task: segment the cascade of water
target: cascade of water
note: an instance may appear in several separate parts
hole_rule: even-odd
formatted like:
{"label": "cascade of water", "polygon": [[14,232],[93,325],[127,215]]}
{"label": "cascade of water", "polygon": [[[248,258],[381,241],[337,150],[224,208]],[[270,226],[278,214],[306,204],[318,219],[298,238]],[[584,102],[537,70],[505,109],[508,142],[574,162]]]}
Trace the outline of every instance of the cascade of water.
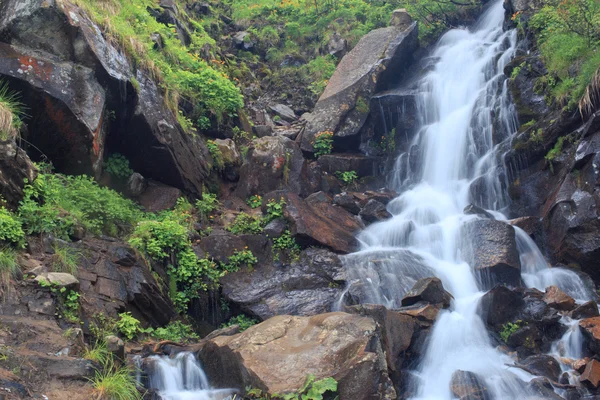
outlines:
{"label": "cascade of water", "polygon": [[156,390],[162,400],[224,400],[231,397],[233,391],[229,389],[212,389],[202,368],[192,353],[186,352],[182,352],[173,357],[163,356],[152,356],[147,359],[150,361],[151,368],[146,371],[148,375],[148,389]]}
{"label": "cascade of water", "polygon": [[[491,211],[497,219],[506,219],[500,211],[508,204],[504,168],[496,151],[496,145],[516,132],[518,126],[513,105],[508,94],[503,68],[513,57],[516,46],[516,31],[502,31],[504,12],[501,1],[495,1],[473,29],[453,29],[441,38],[431,58],[436,60],[432,70],[420,80],[416,101],[419,128],[408,148],[419,157],[418,163],[408,162],[409,154],[400,155],[391,176],[391,185],[401,194],[387,205],[393,218],[370,226],[358,235],[361,250],[344,257],[350,280],[348,294],[362,303],[378,303],[391,308],[399,307],[403,297],[418,279],[434,275],[439,277],[454,299],[450,310],[441,312],[429,337],[428,347],[415,374],[413,394],[420,399],[452,399],[450,384],[454,373],[459,370],[474,372],[485,380],[491,399],[522,398],[531,375],[518,369],[507,369],[513,360],[493,347],[486,329],[478,313],[479,300],[483,295],[476,278],[461,252],[461,243],[470,239],[463,236],[465,223],[479,217],[463,215],[464,207],[473,202]],[[577,275],[567,270],[550,269],[533,241],[521,229],[515,229],[526,285],[543,290],[548,285],[557,285],[581,302],[590,298]]]}

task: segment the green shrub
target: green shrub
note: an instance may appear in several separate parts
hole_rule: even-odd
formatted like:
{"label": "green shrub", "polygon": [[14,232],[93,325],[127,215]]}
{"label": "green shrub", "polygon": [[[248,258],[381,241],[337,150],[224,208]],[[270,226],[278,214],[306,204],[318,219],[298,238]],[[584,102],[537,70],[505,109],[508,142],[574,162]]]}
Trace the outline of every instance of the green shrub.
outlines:
{"label": "green shrub", "polygon": [[18,247],[25,247],[25,234],[22,228],[22,224],[20,220],[12,213],[3,207],[0,207],[0,241],[15,245]]}
{"label": "green shrub", "polygon": [[172,341],[180,343],[184,343],[195,340],[199,340],[199,337],[194,330],[193,327],[180,321],[175,321],[170,323],[164,327],[160,327],[155,329],[151,331],[150,335],[154,338],[161,341],[165,340]]}
{"label": "green shrub", "polygon": [[141,328],[141,322],[131,315],[131,312],[125,312],[119,314],[119,318],[116,323],[116,327],[121,334],[128,340],[132,340],[139,334],[145,332],[145,330]]}
{"label": "green shrub", "polygon": [[222,153],[218,146],[216,142],[212,140],[208,140],[207,143],[207,147],[211,156],[213,160],[213,168],[221,172],[224,168],[224,161]]}
{"label": "green shrub", "polygon": [[346,185],[349,185],[353,183],[358,177],[356,171],[338,171],[334,174]]}
{"label": "green shrub", "polygon": [[110,155],[108,159],[104,165],[106,171],[111,175],[117,178],[125,180],[129,178],[134,172],[129,165],[129,160],[124,156],[118,153],[115,153]]}
{"label": "green shrub", "polygon": [[226,228],[230,232],[237,235],[242,234],[260,234],[263,230],[263,222],[261,218],[249,215],[243,212],[238,214],[232,224]]}
{"label": "green shrub", "polygon": [[209,218],[209,214],[216,210],[221,205],[217,198],[217,194],[207,193],[202,193],[202,199],[196,200],[196,207],[203,219]]}
{"label": "green shrub", "polygon": [[279,237],[273,239],[273,245],[274,257],[277,261],[279,258],[279,254],[284,253],[293,261],[297,261],[301,252],[301,248],[293,237],[288,229]]}
{"label": "green shrub", "polygon": [[324,131],[318,133],[315,137],[313,144],[315,157],[319,158],[318,157],[322,155],[330,154],[333,149],[333,132],[329,131]]}
{"label": "green shrub", "polygon": [[231,318],[225,323],[221,325],[222,328],[227,327],[234,325],[238,325],[240,332],[244,331],[250,327],[258,323],[259,321],[253,318],[251,318],[242,314]]}
{"label": "green shrub", "polygon": [[262,204],[262,197],[258,195],[252,195],[254,196],[250,196],[246,201],[246,204],[252,208],[253,209],[260,207]]}
{"label": "green shrub", "polygon": [[280,219],[284,217],[284,211],[286,203],[283,197],[278,202],[273,199],[269,200],[266,205],[266,210],[265,223],[268,223],[276,219]]}
{"label": "green shrub", "polygon": [[228,257],[227,263],[223,263],[222,266],[223,270],[230,272],[234,272],[238,271],[241,267],[245,266],[251,270],[254,266],[258,261],[258,260],[251,251],[246,249],[242,251],[235,250],[232,256]]}

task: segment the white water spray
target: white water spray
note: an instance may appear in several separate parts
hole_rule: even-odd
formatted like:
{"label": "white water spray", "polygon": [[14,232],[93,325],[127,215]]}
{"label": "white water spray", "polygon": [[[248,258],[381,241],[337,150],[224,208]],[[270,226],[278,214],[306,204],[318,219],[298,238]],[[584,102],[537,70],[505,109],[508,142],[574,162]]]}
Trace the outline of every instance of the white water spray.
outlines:
{"label": "white water spray", "polygon": [[[363,303],[379,303],[391,308],[400,307],[402,298],[418,279],[435,275],[441,279],[445,288],[455,297],[450,310],[441,312],[430,335],[428,347],[415,374],[415,399],[452,399],[450,385],[453,374],[458,370],[474,372],[484,380],[490,396],[495,399],[520,398],[527,394],[526,383],[532,376],[518,369],[506,367],[515,360],[493,348],[483,322],[478,314],[478,303],[484,293],[478,285],[477,278],[461,253],[461,242],[470,240],[462,236],[464,223],[479,217],[463,215],[463,209],[472,201],[491,211],[497,219],[506,219],[499,211],[508,204],[501,164],[496,153],[496,145],[516,132],[517,126],[514,108],[508,95],[506,79],[502,71],[514,54],[516,46],[516,31],[503,31],[504,12],[501,1],[496,1],[473,29],[452,29],[442,37],[431,57],[435,62],[433,70],[420,80],[415,101],[420,128],[409,147],[417,150],[418,163],[409,163],[407,153],[398,156],[390,185],[402,194],[387,205],[393,218],[370,226],[359,235],[362,250],[344,257],[352,284],[348,289],[349,294]],[[523,266],[523,278],[527,285],[543,290],[546,285],[557,285],[580,301],[588,298],[575,273],[566,270],[550,269],[532,240],[521,229],[516,229],[517,240]]]}

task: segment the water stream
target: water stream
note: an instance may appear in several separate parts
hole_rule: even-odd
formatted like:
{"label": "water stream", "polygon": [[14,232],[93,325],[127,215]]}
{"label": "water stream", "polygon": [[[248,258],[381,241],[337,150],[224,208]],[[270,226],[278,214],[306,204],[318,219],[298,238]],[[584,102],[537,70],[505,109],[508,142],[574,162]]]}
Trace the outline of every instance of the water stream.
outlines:
{"label": "water stream", "polygon": [[[387,205],[393,218],[370,226],[359,234],[360,250],[343,258],[350,275],[349,294],[362,303],[375,303],[398,309],[404,295],[419,278],[438,276],[454,298],[450,309],[441,312],[430,334],[427,348],[414,375],[414,399],[452,399],[450,385],[453,374],[458,370],[474,372],[484,379],[490,396],[495,399],[525,398],[526,382],[534,378],[523,370],[506,367],[515,361],[494,347],[478,311],[479,300],[485,294],[462,249],[469,238],[464,235],[464,225],[478,216],[463,214],[465,206],[475,203],[490,211],[498,220],[506,219],[501,211],[508,203],[503,161],[497,152],[498,144],[513,135],[518,127],[513,105],[508,94],[506,78],[501,71],[514,56],[517,39],[515,30],[504,31],[502,27],[504,15],[502,1],[495,1],[472,29],[453,29],[442,37],[431,55],[432,69],[417,83],[416,106],[419,127],[409,146],[411,154],[405,153],[398,156],[389,186],[401,194]],[[549,267],[536,245],[526,233],[516,227],[516,239],[522,265],[522,278],[526,285],[543,290],[550,285],[557,285],[580,302],[590,299],[578,275],[568,270]],[[574,334],[564,339],[573,346],[578,346]],[[418,162],[406,162],[411,157],[417,157]]]}

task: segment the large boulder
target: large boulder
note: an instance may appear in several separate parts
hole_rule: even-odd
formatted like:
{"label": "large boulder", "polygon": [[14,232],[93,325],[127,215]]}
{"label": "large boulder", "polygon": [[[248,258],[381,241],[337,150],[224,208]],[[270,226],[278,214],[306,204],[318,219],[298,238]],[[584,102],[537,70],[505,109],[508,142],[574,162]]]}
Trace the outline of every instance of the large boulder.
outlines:
{"label": "large boulder", "polygon": [[304,200],[294,193],[287,191],[274,191],[264,196],[264,204],[270,200],[280,201],[282,198],[285,202],[284,215],[289,222],[292,236],[302,245],[306,246],[315,245],[326,247],[338,253],[350,253],[358,246],[354,233],[360,230],[362,226],[354,215],[342,208],[331,204],[331,200],[323,193],[317,193]]}
{"label": "large boulder", "polygon": [[448,308],[452,299],[452,295],[445,290],[440,279],[434,277],[432,278],[424,278],[417,281],[411,290],[402,298],[402,305],[404,307],[413,305],[419,302],[424,302],[436,305],[443,308]]}
{"label": "large boulder", "polygon": [[469,371],[458,370],[453,373],[451,380],[450,388],[454,396],[461,400],[491,400],[492,396],[489,392],[483,377],[474,373]]}
{"label": "large boulder", "polygon": [[253,270],[230,273],[221,279],[221,283],[223,295],[227,300],[238,305],[244,311],[265,320],[276,315],[296,315],[309,316],[332,311],[334,305],[342,296],[346,279],[343,267],[337,255],[324,249],[306,249],[301,254],[299,260],[288,266],[276,266],[271,262],[259,262]]}
{"label": "large boulder", "polygon": [[295,142],[283,136],[266,136],[253,141],[246,160],[240,170],[240,178],[235,193],[239,198],[245,198],[255,194],[261,194],[280,189],[287,189],[299,194],[304,186],[303,177],[306,173],[307,164],[300,150]]}
{"label": "large boulder", "polygon": [[167,107],[157,85],[141,71],[134,72],[126,56],[106,40],[98,26],[79,8],[68,2],[32,0],[7,0],[0,4],[0,75],[7,79],[11,88],[18,90],[29,114],[37,116],[28,121],[29,127],[26,139],[46,154],[60,172],[85,173],[97,176],[101,173],[107,137],[111,135],[111,147],[126,156],[135,170],[148,177],[199,195],[202,191],[203,182],[210,172],[206,161],[208,153],[202,141],[184,132],[173,114]]}
{"label": "large boulder", "polygon": [[310,373],[318,379],[332,377],[338,381],[339,398],[359,400],[397,398],[388,376],[387,367],[377,326],[372,318],[338,312],[308,317],[276,316],[237,335],[217,337],[205,343],[198,354],[209,380],[213,386],[243,389],[250,386],[271,394],[297,392],[302,386]]}
{"label": "large boulder", "polygon": [[593,317],[584,319],[579,322],[579,326],[583,335],[586,339],[589,350],[596,354],[600,353],[600,317]]}
{"label": "large boulder", "polygon": [[23,196],[23,189],[25,180],[32,181],[36,178],[37,172],[31,161],[25,152],[16,146],[16,143],[12,139],[4,142],[0,141],[0,196],[8,202],[9,206],[16,207]]}
{"label": "large boulder", "polygon": [[481,283],[487,288],[491,288],[497,283],[517,286],[521,283],[520,260],[516,244],[514,228],[510,225],[500,221],[485,219],[478,219],[465,224],[464,231],[465,243],[463,243],[463,250],[467,260],[475,270]]}
{"label": "large boulder", "polygon": [[418,48],[418,32],[416,23],[407,25],[403,22],[396,25],[374,30],[363,37],[353,49],[342,59],[310,116],[302,137],[301,149],[312,154],[314,138],[320,131],[333,131],[336,146],[358,149],[359,141],[358,135],[369,114],[369,102],[375,92],[385,86],[392,77],[396,78],[411,60],[413,52]]}

